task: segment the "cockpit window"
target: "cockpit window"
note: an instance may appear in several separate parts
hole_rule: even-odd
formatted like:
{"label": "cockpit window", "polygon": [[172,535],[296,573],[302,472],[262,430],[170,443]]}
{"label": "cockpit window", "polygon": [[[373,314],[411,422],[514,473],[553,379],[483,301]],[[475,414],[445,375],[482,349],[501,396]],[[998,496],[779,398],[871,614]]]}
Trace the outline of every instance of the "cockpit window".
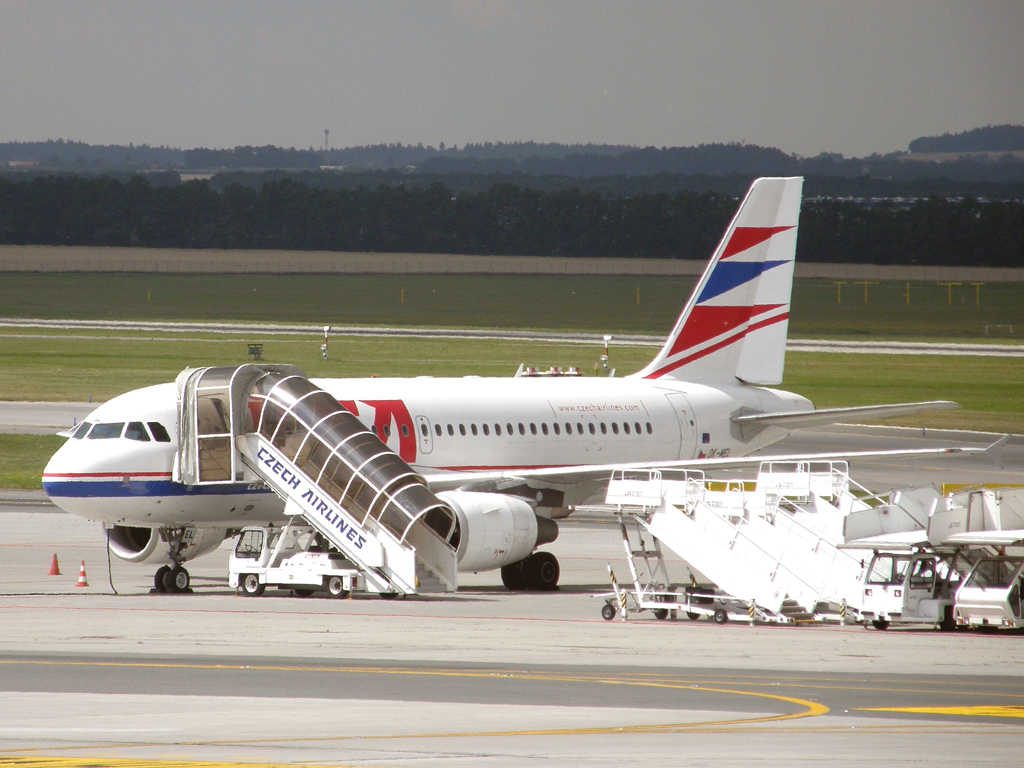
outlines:
{"label": "cockpit window", "polygon": [[92,425],[90,422],[82,422],[75,430],[71,435],[72,439],[81,439],[85,437]]}
{"label": "cockpit window", "polygon": [[168,443],[172,441],[165,427],[159,422],[147,422],[154,439],[158,442],[163,442]]}
{"label": "cockpit window", "polygon": [[119,423],[104,423],[96,424],[88,434],[88,439],[92,440],[101,439],[115,439],[120,437],[124,427],[124,422]]}
{"label": "cockpit window", "polygon": [[130,422],[127,427],[124,434],[125,438],[141,442],[149,442],[150,440],[149,436],[141,422]]}

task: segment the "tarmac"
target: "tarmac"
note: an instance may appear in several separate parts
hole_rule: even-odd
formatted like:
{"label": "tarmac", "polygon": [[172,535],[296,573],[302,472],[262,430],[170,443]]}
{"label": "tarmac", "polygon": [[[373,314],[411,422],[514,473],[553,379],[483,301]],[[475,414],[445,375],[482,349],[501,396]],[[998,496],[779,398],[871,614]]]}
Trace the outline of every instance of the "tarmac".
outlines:
{"label": "tarmac", "polygon": [[[939,631],[928,628],[866,630],[859,626],[748,626],[747,622],[657,621],[648,612],[608,622],[599,617],[610,566],[622,576],[627,572],[617,527],[601,515],[583,514],[562,523],[560,538],[549,547],[562,566],[561,590],[554,593],[508,593],[496,573],[462,574],[459,593],[401,600],[301,598],[279,590],[260,598],[240,598],[226,585],[229,543],[189,565],[195,592],[183,595],[149,594],[154,566],[108,561],[100,526],[65,514],[36,492],[3,492],[0,501],[0,766],[289,764],[383,766],[616,765],[638,762],[654,765],[851,764],[951,761],[989,765],[1019,765],[1024,736],[1024,634]],[[681,580],[682,564],[670,558],[669,571]],[[76,587],[82,560],[89,587]],[[56,553],[62,575],[47,575]]]}

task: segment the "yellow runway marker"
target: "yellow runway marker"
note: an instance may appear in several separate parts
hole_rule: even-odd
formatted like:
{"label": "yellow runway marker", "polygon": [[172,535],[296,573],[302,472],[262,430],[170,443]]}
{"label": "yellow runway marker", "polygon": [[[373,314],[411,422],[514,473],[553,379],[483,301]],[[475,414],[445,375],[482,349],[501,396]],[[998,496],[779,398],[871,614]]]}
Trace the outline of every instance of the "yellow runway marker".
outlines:
{"label": "yellow runway marker", "polygon": [[955,706],[953,707],[917,707],[895,708],[860,708],[856,711],[887,712],[960,716],[983,717],[1013,718],[1024,719],[1024,706]]}

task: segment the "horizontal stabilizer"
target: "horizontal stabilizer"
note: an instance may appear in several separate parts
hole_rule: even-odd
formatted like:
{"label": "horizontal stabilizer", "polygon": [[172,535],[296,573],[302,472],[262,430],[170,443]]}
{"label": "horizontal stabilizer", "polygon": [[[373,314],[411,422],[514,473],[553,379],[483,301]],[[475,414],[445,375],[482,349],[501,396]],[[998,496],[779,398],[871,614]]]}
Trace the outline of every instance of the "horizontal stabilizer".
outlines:
{"label": "horizontal stabilizer", "polygon": [[842,408],[822,409],[810,411],[745,415],[735,417],[731,420],[740,426],[747,425],[779,426],[791,429],[832,424],[847,421],[859,421],[915,414],[927,410],[943,410],[960,408],[960,404],[950,401],[929,401],[925,402]]}

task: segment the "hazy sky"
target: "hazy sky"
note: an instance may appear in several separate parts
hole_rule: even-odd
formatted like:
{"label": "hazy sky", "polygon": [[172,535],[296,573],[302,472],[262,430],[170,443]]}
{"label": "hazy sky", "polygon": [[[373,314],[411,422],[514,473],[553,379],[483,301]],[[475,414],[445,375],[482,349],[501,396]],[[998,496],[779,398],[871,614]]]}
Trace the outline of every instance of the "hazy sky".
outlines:
{"label": "hazy sky", "polygon": [[677,146],[743,140],[805,155],[834,150],[850,156],[904,149],[914,137],[1004,123],[1024,124],[1024,0],[879,0],[604,2],[470,0],[439,2],[217,2],[0,0],[0,141],[64,138],[90,142],[219,147],[242,145],[322,146],[325,126],[333,146],[391,142],[431,144],[523,140]]}

